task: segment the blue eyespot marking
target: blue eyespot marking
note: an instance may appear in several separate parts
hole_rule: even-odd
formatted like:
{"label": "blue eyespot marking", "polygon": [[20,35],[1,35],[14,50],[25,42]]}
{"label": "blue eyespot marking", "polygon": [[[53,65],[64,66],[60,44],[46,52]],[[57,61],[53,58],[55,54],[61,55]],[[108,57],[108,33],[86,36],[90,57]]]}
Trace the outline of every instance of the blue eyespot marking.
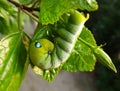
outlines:
{"label": "blue eyespot marking", "polygon": [[40,48],[42,46],[39,42],[35,42],[35,46],[36,48]]}

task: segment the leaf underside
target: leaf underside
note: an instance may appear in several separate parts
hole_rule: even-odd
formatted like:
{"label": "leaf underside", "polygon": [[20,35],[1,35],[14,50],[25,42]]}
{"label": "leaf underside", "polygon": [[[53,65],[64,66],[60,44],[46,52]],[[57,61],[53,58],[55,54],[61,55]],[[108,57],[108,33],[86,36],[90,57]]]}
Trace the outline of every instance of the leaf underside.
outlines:
{"label": "leaf underside", "polygon": [[72,10],[70,9],[78,9],[82,10],[93,11],[98,9],[98,6],[96,0],[49,0],[51,1],[47,0],[43,0],[42,2],[41,0],[40,8],[40,12],[39,19],[42,24],[47,24],[45,25],[49,24],[53,24],[57,21],[58,21],[62,14],[63,15],[65,13],[69,12],[70,11]]}

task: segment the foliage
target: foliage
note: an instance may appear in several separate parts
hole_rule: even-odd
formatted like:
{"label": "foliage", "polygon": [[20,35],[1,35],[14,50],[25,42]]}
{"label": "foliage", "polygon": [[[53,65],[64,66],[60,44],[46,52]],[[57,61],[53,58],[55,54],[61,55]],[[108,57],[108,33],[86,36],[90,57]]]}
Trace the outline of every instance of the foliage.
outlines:
{"label": "foliage", "polygon": [[[105,53],[101,47],[102,46],[97,46],[96,42],[93,35],[88,28],[85,27],[85,23],[89,18],[89,14],[85,12],[89,12],[94,11],[98,9],[98,5],[96,1],[97,0],[50,0],[52,1],[44,0],[0,0],[0,33],[6,35],[0,42],[0,90],[3,91],[15,91],[19,88],[20,84],[23,79],[26,72],[29,64],[30,64],[34,72],[39,75],[46,80],[51,81],[56,77],[60,70],[64,70],[72,72],[81,71],[93,71],[95,66],[96,60],[97,59],[104,65],[116,72],[118,72],[117,71],[109,56]],[[29,36],[31,35],[26,34],[24,31],[23,27],[25,26],[24,22],[28,16],[29,17],[31,17],[36,23],[36,28],[34,31],[34,35],[30,37]]]}
{"label": "foliage", "polygon": [[[26,47],[28,46],[24,43],[28,42],[28,39],[24,33],[18,32],[17,33],[11,34],[4,38],[0,41],[0,63],[1,61],[0,68],[0,90],[5,91],[15,91],[19,86],[19,85],[24,77],[26,70],[26,69],[28,65],[27,54],[27,50],[25,49],[25,45]],[[15,43],[14,45],[12,44]],[[19,80],[16,80],[17,79]]]}
{"label": "foliage", "polygon": [[[76,1],[70,0],[63,0],[65,1],[61,0],[56,0],[58,1],[54,0],[51,1],[45,0],[42,2],[41,1],[40,9],[41,13],[40,11],[40,21],[44,24],[52,23],[52,24],[59,19],[59,17],[65,13],[66,12],[70,11],[72,9],[78,9],[76,8],[83,10],[90,10],[88,11],[96,10],[98,8],[97,4],[95,0],[91,0],[90,2],[87,0],[74,0]],[[47,6],[49,7],[46,7]],[[51,18],[52,17],[54,18]]]}
{"label": "foliage", "polygon": [[9,34],[9,33],[17,31],[17,29],[18,27],[16,22],[14,21],[17,21],[18,17],[17,19],[17,13],[16,8],[13,8],[15,7],[10,4],[7,4],[7,2],[3,0],[1,0],[0,3],[0,32],[3,34]]}

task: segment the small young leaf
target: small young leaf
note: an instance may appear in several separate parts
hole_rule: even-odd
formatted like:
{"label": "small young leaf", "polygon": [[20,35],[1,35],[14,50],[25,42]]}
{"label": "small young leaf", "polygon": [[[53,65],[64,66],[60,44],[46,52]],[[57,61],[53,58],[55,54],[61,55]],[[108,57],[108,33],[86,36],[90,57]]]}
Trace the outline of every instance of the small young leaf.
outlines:
{"label": "small young leaf", "polygon": [[14,33],[7,36],[0,41],[0,91],[17,91],[21,83],[21,82],[23,79],[28,67],[29,61],[27,59],[27,54],[29,42],[29,38],[27,37],[25,33],[21,32],[16,32],[18,33]]}

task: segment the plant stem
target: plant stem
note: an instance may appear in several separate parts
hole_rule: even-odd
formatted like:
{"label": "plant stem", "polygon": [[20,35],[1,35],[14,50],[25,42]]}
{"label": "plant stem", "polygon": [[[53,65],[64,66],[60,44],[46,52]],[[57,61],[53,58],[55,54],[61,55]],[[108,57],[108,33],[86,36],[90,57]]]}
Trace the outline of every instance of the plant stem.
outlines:
{"label": "plant stem", "polygon": [[79,37],[78,39],[85,44],[92,49],[94,49],[96,47],[92,45],[81,38]]}
{"label": "plant stem", "polygon": [[21,19],[20,14],[21,12],[19,7],[18,10],[18,28],[20,32],[21,30],[20,26],[21,27],[20,23],[21,25]]}

